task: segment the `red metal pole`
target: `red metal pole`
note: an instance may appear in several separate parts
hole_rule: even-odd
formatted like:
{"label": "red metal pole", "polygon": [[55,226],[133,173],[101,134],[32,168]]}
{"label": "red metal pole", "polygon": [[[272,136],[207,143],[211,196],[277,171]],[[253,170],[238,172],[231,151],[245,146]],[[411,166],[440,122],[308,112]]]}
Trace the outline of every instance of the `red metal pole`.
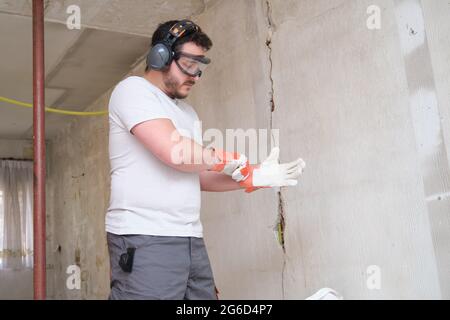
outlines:
{"label": "red metal pole", "polygon": [[34,188],[33,217],[34,221],[33,225],[34,235],[34,300],[44,300],[46,297],[46,236],[45,219],[46,215],[45,200],[45,94],[45,85],[44,52],[44,7],[43,0],[33,0],[33,108],[33,133],[34,155]]}

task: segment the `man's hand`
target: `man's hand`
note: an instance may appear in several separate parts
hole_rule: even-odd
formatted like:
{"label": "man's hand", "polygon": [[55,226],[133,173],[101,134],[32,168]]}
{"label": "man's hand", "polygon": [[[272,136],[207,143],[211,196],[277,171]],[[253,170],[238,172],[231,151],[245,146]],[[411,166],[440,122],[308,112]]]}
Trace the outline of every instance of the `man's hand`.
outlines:
{"label": "man's hand", "polygon": [[239,182],[242,187],[246,188],[246,192],[252,192],[260,188],[266,188],[290,186],[294,186],[298,183],[297,179],[302,173],[306,165],[304,161],[300,158],[292,162],[283,164],[279,164],[279,148],[275,146],[272,150],[268,158],[259,166],[248,166],[248,175],[244,178],[241,170],[235,170],[232,177],[235,181]]}
{"label": "man's hand", "polygon": [[[248,161],[246,156],[238,153],[232,153],[221,150],[216,149],[214,154],[216,158],[216,162],[211,169],[211,171],[219,172],[231,176],[236,172],[243,173],[245,174]],[[247,174],[242,178],[245,178],[249,175]]]}

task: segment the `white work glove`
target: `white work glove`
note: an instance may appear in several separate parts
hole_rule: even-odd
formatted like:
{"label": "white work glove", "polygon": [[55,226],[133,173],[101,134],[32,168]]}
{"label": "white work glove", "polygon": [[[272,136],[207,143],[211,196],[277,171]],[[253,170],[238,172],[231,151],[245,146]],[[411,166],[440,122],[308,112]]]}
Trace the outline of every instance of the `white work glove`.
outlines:
{"label": "white work glove", "polygon": [[262,163],[259,167],[249,166],[249,174],[244,179],[241,173],[242,170],[237,170],[233,173],[232,178],[246,188],[246,192],[251,192],[259,188],[265,188],[291,186],[297,185],[297,179],[302,173],[307,164],[300,158],[292,162],[281,164],[279,164],[279,148],[275,146],[272,150],[268,158],[262,162]]}
{"label": "white work glove", "polygon": [[243,173],[247,170],[243,169],[248,165],[248,161],[246,156],[242,154],[229,152],[222,150],[218,149],[214,149],[214,153],[216,157],[216,162],[210,171],[220,172],[230,176],[235,172],[242,170]]}

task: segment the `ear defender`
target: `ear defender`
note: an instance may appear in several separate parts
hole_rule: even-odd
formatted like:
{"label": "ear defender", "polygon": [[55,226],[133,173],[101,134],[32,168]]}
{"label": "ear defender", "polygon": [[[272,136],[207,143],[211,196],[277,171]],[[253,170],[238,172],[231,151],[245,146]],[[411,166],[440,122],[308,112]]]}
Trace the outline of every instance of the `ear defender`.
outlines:
{"label": "ear defender", "polygon": [[147,57],[147,64],[151,69],[158,70],[162,70],[168,67],[171,63],[174,57],[173,46],[176,41],[183,36],[199,31],[199,27],[193,22],[189,20],[182,20],[171,27],[168,33],[163,40],[157,43],[151,48]]}

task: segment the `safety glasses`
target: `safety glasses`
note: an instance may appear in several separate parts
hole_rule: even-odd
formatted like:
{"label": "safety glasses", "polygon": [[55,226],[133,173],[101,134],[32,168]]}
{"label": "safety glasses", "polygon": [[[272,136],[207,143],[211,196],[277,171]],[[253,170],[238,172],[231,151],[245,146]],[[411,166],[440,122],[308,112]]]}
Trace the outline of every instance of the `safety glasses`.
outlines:
{"label": "safety glasses", "polygon": [[174,55],[174,60],[179,69],[185,74],[192,77],[201,77],[202,73],[203,73],[207,66],[211,61],[210,59],[204,56],[195,55],[179,52]]}

